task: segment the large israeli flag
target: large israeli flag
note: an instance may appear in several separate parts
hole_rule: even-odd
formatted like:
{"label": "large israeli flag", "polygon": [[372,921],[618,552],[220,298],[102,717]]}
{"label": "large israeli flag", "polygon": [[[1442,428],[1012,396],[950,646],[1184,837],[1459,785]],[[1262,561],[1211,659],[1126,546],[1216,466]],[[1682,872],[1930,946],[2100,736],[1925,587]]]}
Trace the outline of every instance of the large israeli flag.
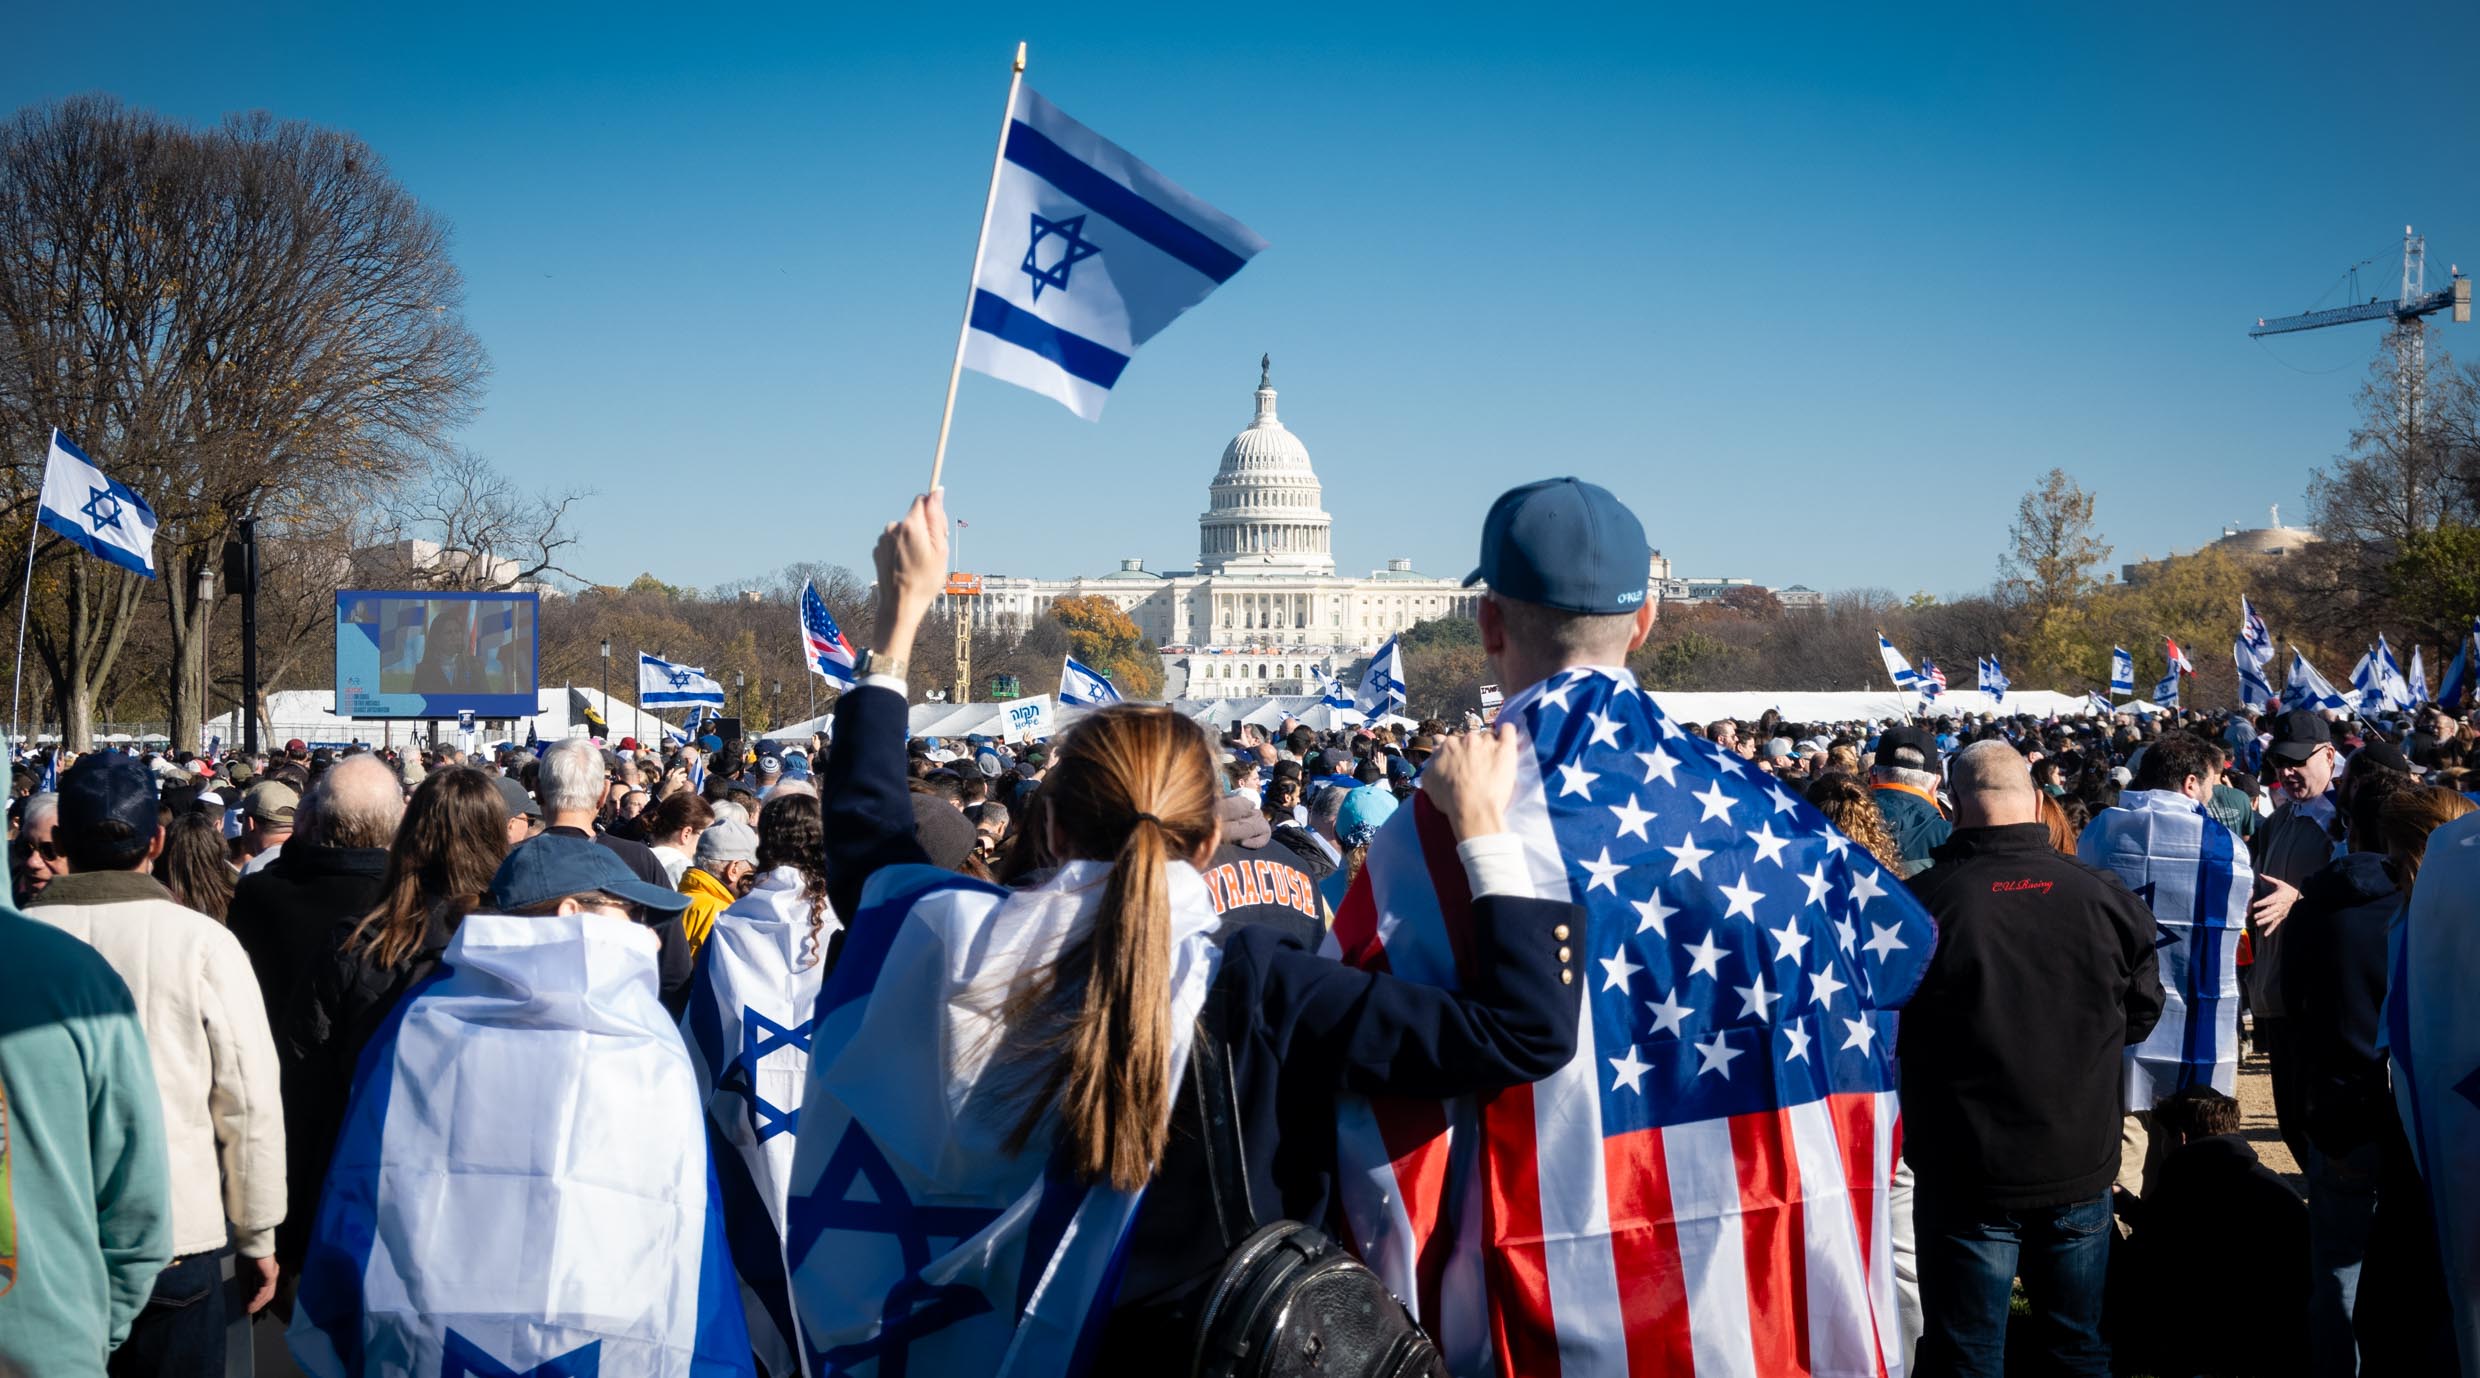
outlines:
{"label": "large israeli flag", "polygon": [[1051,397],[1087,420],[1095,419],[1136,348],[1239,271],[1265,243],[1245,226],[1194,197],[1133,156],[1060,112],[1027,86],[1018,88],[988,212],[982,257],[976,268],[964,364],[983,373]]}
{"label": "large israeli flag", "polygon": [[718,681],[706,675],[701,668],[675,664],[641,652],[640,658],[638,692],[641,705],[647,709],[704,705],[720,708],[726,704],[724,692]]}
{"label": "large israeli flag", "polygon": [[754,1374],[689,1057],[658,997],[657,945],[652,932],[618,917],[582,913],[555,917],[476,914],[461,921],[437,973],[405,995],[362,1055],[306,1257],[287,1345],[313,1378],[438,1378],[442,1375],[625,1378],[718,1378]]}
{"label": "large israeli flag", "polygon": [[159,523],[149,504],[132,490],[108,476],[58,430],[53,429],[39,504],[40,523],[85,549],[90,554],[152,579],[156,573],[151,547]]}
{"label": "large israeli flag", "polygon": [[749,893],[720,914],[699,952],[684,1026],[706,1113],[706,1128],[720,1189],[725,1231],[737,1270],[746,1322],[758,1357],[771,1375],[798,1373],[799,1346],[783,1252],[782,1228],[827,942],[842,927],[822,897],[812,905],[800,870],[780,866],[760,877]]}
{"label": "large israeli flag", "polygon": [[[926,866],[896,866],[873,875],[819,1003],[788,1210],[786,1252],[812,1373],[1050,1375],[1078,1372],[1100,1333],[1121,1248],[1141,1197],[1049,1170],[1050,1145],[1042,1134],[1020,1152],[1004,1147],[1029,1090],[1018,1069],[996,1065],[999,1005],[1018,974],[1043,968],[1091,931],[1108,864],[1073,860],[1040,886],[1013,892]],[[1189,1037],[1215,968],[1214,911],[1203,881],[1190,866],[1174,863],[1168,873],[1172,907],[1169,971],[1172,1088],[1187,1064]]]}
{"label": "large israeli flag", "polygon": [[2110,673],[2110,692],[2115,695],[2133,695],[2135,670],[2131,653],[2123,647],[2113,646]]}
{"label": "large israeli flag", "polygon": [[1365,671],[1357,693],[1355,707],[1373,718],[1409,702],[1398,636],[1390,636],[1372,659]]}
{"label": "large israeli flag", "polygon": [[2196,802],[2175,791],[2128,791],[2091,821],[2077,843],[2080,861],[2113,870],[2153,913],[2165,1007],[2157,1025],[2141,1044],[2127,1050],[2127,1109],[2143,1111],[2174,1091],[2198,1084],[2235,1095],[2238,992],[2236,957],[2254,881],[2246,848]]}
{"label": "large israeli flag", "polygon": [[1122,701],[1122,696],[1108,678],[1069,657],[1064,657],[1057,701],[1064,706],[1099,707]]}

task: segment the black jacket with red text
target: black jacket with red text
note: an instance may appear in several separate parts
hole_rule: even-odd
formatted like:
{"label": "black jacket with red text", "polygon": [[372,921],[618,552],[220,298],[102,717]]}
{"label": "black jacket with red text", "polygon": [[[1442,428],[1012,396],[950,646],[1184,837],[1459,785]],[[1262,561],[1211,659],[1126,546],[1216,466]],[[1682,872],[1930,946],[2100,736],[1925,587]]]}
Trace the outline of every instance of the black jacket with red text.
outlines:
{"label": "black jacket with red text", "polygon": [[2114,874],[2053,850],[2044,824],[1959,829],[1933,853],[1934,866],[1907,882],[1937,923],[1937,946],[1920,989],[1901,1012],[1899,1039],[1904,1149],[1924,1191],[2004,1209],[2027,1209],[2085,1201],[2108,1190],[2119,1168],[2125,1049],[2149,1033],[2164,1007],[2151,913]]}

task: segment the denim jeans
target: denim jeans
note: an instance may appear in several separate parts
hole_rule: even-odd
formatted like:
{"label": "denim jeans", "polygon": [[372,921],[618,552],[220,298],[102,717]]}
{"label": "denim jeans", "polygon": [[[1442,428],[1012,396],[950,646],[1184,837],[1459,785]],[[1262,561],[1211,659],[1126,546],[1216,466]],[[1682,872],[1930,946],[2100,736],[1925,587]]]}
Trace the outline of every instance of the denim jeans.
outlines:
{"label": "denim jeans", "polygon": [[2373,1141],[2340,1155],[2331,1155],[2312,1147],[2302,1166],[2308,1190],[2312,1275],[2308,1333],[2317,1378],[2347,1378],[2356,1373],[2358,1356],[2352,1323],[2359,1281],[2376,1215],[2380,1146]]}
{"label": "denim jeans", "polygon": [[2011,1284],[2020,1275],[2030,1307],[2030,1337],[2054,1373],[2108,1378],[2110,1350],[2100,1331],[2109,1251],[2115,1231],[2107,1192],[2075,1204],[2027,1209],[2004,1209],[1967,1198],[1948,1198],[1926,1181],[1919,1185],[1915,1206],[1924,1325],[1916,1372],[1926,1378],[2004,1374]]}
{"label": "denim jeans", "polygon": [[224,1252],[177,1257],[160,1272],[149,1300],[134,1321],[128,1339],[109,1356],[108,1371],[112,1378],[223,1378],[226,1368]]}

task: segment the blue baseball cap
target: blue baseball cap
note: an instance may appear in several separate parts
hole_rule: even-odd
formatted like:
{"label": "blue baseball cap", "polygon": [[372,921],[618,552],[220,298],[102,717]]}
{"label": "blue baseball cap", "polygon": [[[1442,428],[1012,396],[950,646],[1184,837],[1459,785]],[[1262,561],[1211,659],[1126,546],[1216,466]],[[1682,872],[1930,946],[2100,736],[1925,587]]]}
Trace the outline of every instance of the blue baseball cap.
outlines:
{"label": "blue baseball cap", "polygon": [[1639,519],[1607,489],[1571,476],[1534,482],[1505,492],[1494,503],[1484,521],[1479,565],[1464,582],[1467,587],[1486,582],[1491,591],[1517,601],[1583,614],[1634,613],[1648,597],[1651,549]]}
{"label": "blue baseball cap", "polygon": [[593,839],[548,833],[523,843],[509,853],[493,877],[489,896],[494,908],[509,912],[574,894],[601,891],[662,914],[676,913],[688,907],[688,896],[638,879],[618,857]]}
{"label": "blue baseball cap", "polygon": [[1338,842],[1346,848],[1365,845],[1396,811],[1400,803],[1391,791],[1379,785],[1357,786],[1342,800],[1334,826]]}

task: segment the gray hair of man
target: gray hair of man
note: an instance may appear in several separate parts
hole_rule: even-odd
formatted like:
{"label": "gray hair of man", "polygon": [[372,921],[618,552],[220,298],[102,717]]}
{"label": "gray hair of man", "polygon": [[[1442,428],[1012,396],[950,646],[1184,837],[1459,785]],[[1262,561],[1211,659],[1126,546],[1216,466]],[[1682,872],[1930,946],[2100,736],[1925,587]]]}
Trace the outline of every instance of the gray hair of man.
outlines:
{"label": "gray hair of man", "polygon": [[1346,791],[1338,786],[1328,785],[1320,787],[1312,793],[1306,804],[1309,825],[1318,832],[1331,837]]}
{"label": "gray hair of man", "polygon": [[2039,793],[2032,781],[2030,768],[2022,753],[2005,741],[1991,740],[1972,743],[1952,758],[1947,782],[1954,798],[1957,827],[1986,827],[2039,822]]}
{"label": "gray hair of man", "polygon": [[561,813],[591,812],[599,807],[610,776],[605,755],[586,738],[570,737],[553,744],[542,756],[537,777],[537,794],[546,812]]}
{"label": "gray hair of man", "polygon": [[313,785],[301,811],[307,812],[312,822],[296,830],[306,832],[313,846],[337,848],[373,848],[390,846],[402,817],[405,799],[402,783],[394,769],[373,755],[348,756],[325,771]]}
{"label": "gray hair of man", "polygon": [[21,817],[21,831],[30,832],[56,822],[59,808],[59,795],[55,792],[40,792],[29,797],[23,809]]}
{"label": "gray hair of man", "polygon": [[[1943,783],[1938,773],[1927,768],[1927,762],[1919,751],[1909,748],[1901,748],[1893,751],[1879,754],[1872,763],[1871,774],[1873,778],[1933,792]],[[2004,747],[2005,743],[1983,743],[1978,745],[1994,744]]]}

